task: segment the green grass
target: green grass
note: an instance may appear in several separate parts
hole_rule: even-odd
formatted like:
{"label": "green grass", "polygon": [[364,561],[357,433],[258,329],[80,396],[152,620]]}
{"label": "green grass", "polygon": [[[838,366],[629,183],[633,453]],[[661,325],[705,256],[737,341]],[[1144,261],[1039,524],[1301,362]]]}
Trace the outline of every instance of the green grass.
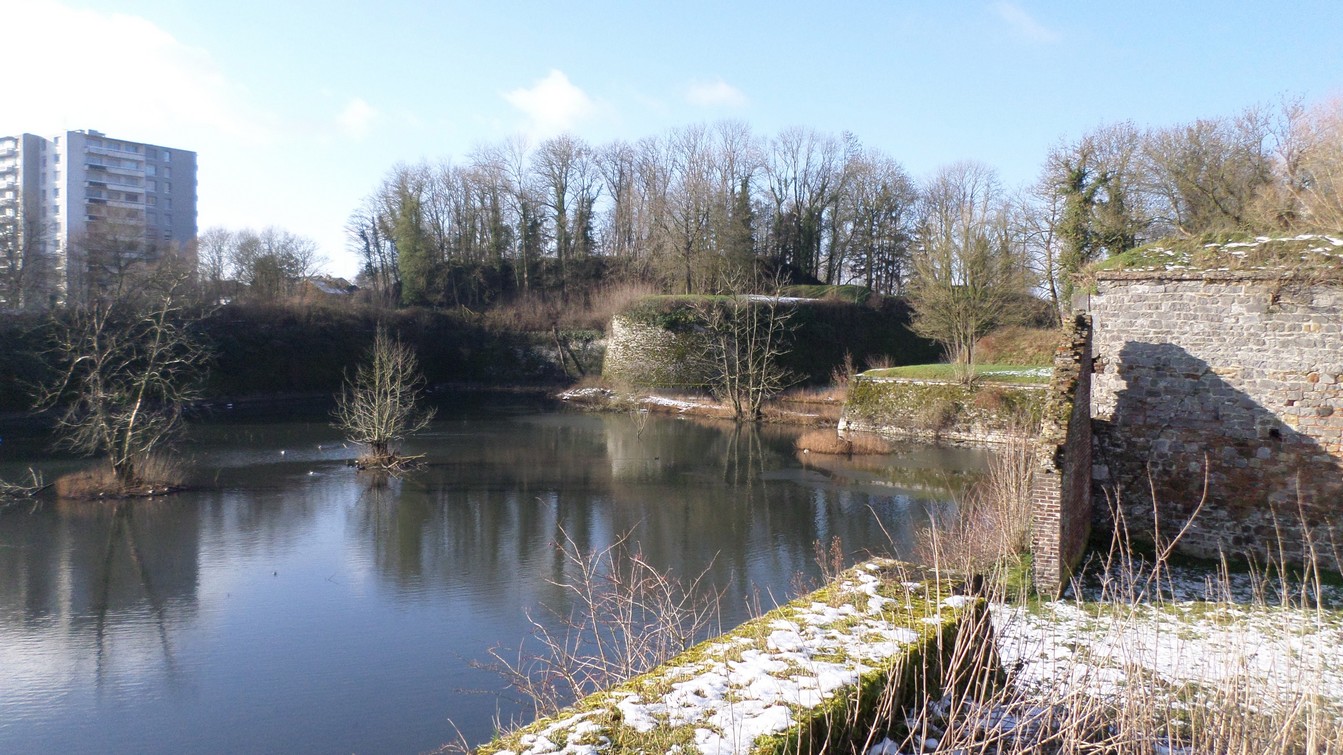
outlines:
{"label": "green grass", "polygon": [[[1050,368],[1046,366],[1032,365],[988,364],[975,365],[977,379],[987,382],[1017,384],[1044,384],[1050,381]],[[954,365],[947,363],[937,363],[877,369],[867,371],[861,374],[870,377],[893,377],[934,380],[955,380]]]}

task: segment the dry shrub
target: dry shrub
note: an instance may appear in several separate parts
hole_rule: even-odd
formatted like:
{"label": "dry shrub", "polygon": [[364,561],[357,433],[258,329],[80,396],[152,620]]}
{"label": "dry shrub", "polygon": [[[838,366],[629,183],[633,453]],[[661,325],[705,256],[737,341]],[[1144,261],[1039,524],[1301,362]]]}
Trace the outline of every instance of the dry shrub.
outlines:
{"label": "dry shrub", "polygon": [[886,441],[878,436],[867,433],[853,432],[841,436],[835,429],[822,429],[805,432],[796,439],[794,445],[797,450],[810,453],[841,455],[877,455],[890,453],[892,449]]}
{"label": "dry shrub", "polygon": [[867,370],[880,369],[885,369],[898,366],[898,362],[893,356],[885,354],[869,355],[865,361]]}
{"label": "dry shrub", "polygon": [[553,584],[567,594],[562,606],[552,606],[549,621],[532,620],[532,636],[511,656],[497,649],[490,651],[496,661],[492,668],[531,703],[537,716],[552,714],[581,697],[615,686],[667,661],[703,639],[721,632],[718,607],[721,593],[709,589],[704,580],[709,568],[687,581],[651,566],[638,551],[631,550],[628,534],[602,550],[584,551],[565,533],[557,548],[566,564],[564,580]]}
{"label": "dry shrub", "polygon": [[834,386],[841,389],[845,389],[857,372],[851,352],[846,349],[842,362],[834,367],[831,372],[831,381]]}
{"label": "dry shrub", "polygon": [[[936,751],[1003,754],[1096,752],[1122,755],[1227,753],[1237,755],[1343,755],[1343,700],[1322,694],[1337,688],[1338,597],[1323,574],[1338,573],[1340,565],[1326,547],[1312,551],[1305,566],[1289,570],[1273,564],[1236,577],[1223,561],[1219,570],[1200,573],[1177,568],[1168,560],[1187,525],[1148,560],[1134,555],[1127,542],[1122,511],[1112,505],[1116,534],[1110,552],[1093,559],[1066,601],[1023,605],[998,579],[985,581],[994,621],[993,645],[1010,661],[1007,683],[985,676],[974,679],[967,690],[911,705],[897,718],[904,726],[873,725],[863,749],[890,755]],[[1011,510],[994,515],[982,489],[974,505],[965,507],[953,528],[924,543],[941,565],[983,564],[1013,541],[993,531],[1021,521]],[[1030,468],[1018,454],[1009,451],[983,487],[988,491],[1019,489],[1013,469]]]}
{"label": "dry shrub", "polygon": [[973,401],[973,405],[977,408],[991,412],[997,412],[1002,410],[1005,405],[1005,394],[1003,390],[999,388],[991,386],[982,386],[975,394]]}
{"label": "dry shrub", "polygon": [[136,497],[166,494],[182,489],[186,478],[184,466],[176,459],[155,455],[138,462],[136,466],[136,479],[128,483],[119,479],[110,467],[102,465],[64,475],[55,481],[54,486],[57,497],[75,499]]}
{"label": "dry shrub", "polygon": [[992,458],[986,476],[969,490],[958,503],[956,519],[943,527],[935,526],[922,533],[916,551],[921,560],[964,573],[983,574],[1027,551],[1030,545],[1031,509],[1031,487],[1034,458],[1034,444],[1025,432],[1014,432],[1003,450]]}
{"label": "dry shrub", "polygon": [[505,304],[491,308],[482,315],[485,322],[493,329],[516,332],[536,332],[549,331],[556,328],[564,330],[605,330],[612,317],[635,300],[659,293],[654,285],[638,281],[618,281],[604,284],[566,295],[529,293],[522,295]]}
{"label": "dry shrub", "polygon": [[931,400],[919,407],[914,418],[916,425],[926,430],[934,432],[941,432],[953,424],[959,413],[958,405],[955,401],[944,397],[939,397]]}
{"label": "dry shrub", "polygon": [[975,345],[976,361],[987,364],[1043,365],[1052,363],[1055,351],[1061,339],[1061,328],[1037,328],[1015,325],[997,329],[980,339]]}

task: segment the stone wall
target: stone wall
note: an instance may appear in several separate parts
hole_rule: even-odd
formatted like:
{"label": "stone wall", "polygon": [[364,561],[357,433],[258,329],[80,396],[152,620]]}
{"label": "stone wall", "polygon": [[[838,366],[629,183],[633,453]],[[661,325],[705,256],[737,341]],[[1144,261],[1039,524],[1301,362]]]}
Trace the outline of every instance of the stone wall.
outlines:
{"label": "stone wall", "polygon": [[978,383],[967,385],[952,381],[873,377],[859,374],[851,383],[838,429],[874,432],[891,437],[951,443],[999,445],[1006,443],[1039,420],[1045,386]]}
{"label": "stone wall", "polygon": [[1092,367],[1090,318],[1080,314],[1065,332],[1064,340],[1055,352],[1053,375],[1045,399],[1037,442],[1032,489],[1032,544],[1034,581],[1037,591],[1055,595],[1061,591],[1080,562],[1086,548],[1091,520],[1092,442],[1090,407]]}
{"label": "stone wall", "polygon": [[1343,541],[1343,284],[1256,272],[1165,272],[1101,272],[1087,306],[1093,319],[1095,366],[1091,404],[1096,438],[1094,467],[1097,514],[1107,519],[1121,512],[1128,533],[1164,545],[1185,529],[1176,549],[1192,555],[1301,561],[1309,540],[1335,554]]}
{"label": "stone wall", "polygon": [[704,332],[689,329],[672,330],[625,315],[617,315],[611,320],[602,370],[603,376],[617,384],[630,386],[668,388],[690,391],[702,389],[711,382],[711,367],[704,358],[710,344]]}

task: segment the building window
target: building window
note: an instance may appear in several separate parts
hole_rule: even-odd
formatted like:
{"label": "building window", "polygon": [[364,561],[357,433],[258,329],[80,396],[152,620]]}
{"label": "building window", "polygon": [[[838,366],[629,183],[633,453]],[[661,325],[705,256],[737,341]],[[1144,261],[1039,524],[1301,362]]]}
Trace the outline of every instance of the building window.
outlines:
{"label": "building window", "polygon": [[157,206],[157,197],[153,196],[147,196],[147,204],[150,206]]}
{"label": "building window", "polygon": [[172,199],[169,197],[165,199],[165,209],[172,210]]}
{"label": "building window", "polygon": [[61,174],[59,170],[53,170],[53,181],[59,181],[61,177]]}
{"label": "building window", "polygon": [[157,182],[153,180],[146,180],[146,187],[148,191],[157,191]]}
{"label": "building window", "polygon": [[165,166],[163,170],[163,175],[166,179],[171,177],[171,168],[166,166]]}
{"label": "building window", "polygon": [[167,150],[163,150],[162,153],[161,158],[163,162],[171,162],[171,152]]}
{"label": "building window", "polygon": [[172,187],[171,183],[165,181],[163,187],[163,192],[167,193],[171,193]]}
{"label": "building window", "polygon": [[55,197],[59,197],[60,195],[60,189],[58,188],[53,188],[52,191],[52,196]]}
{"label": "building window", "polygon": [[54,155],[53,156],[53,162],[55,163],[59,163],[60,161],[60,157],[61,157],[59,153],[58,153]]}
{"label": "building window", "polygon": [[173,222],[172,214],[166,214],[164,217],[164,225],[170,226]]}

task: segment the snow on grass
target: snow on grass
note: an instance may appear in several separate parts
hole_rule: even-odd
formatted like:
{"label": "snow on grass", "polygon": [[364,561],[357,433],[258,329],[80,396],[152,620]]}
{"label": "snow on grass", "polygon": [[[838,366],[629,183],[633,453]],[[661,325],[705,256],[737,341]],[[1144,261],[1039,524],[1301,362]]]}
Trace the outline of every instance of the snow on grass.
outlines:
{"label": "snow on grass", "polygon": [[706,401],[701,402],[678,399],[674,399],[658,396],[645,396],[638,399],[638,401],[641,405],[661,407],[675,409],[679,412],[703,408],[713,408],[713,403]]}
{"label": "snow on grass", "polygon": [[[1224,700],[1230,695],[1250,702],[1259,713],[1281,713],[1313,696],[1343,721],[1343,638],[1343,589],[1327,585],[1294,608],[1250,574],[1212,580],[1195,571],[1177,568],[1160,579],[1162,598],[1155,602],[1105,600],[1095,582],[1083,590],[1083,600],[1053,601],[1030,607],[995,605],[990,607],[1001,658],[1006,668],[1014,668],[1017,685],[1043,695],[1058,689],[1081,690],[1105,700],[1140,692],[1151,697],[1153,705],[1174,703],[1194,684],[1212,700]],[[1132,596],[1133,586],[1118,591]]]}
{"label": "snow on grass", "polygon": [[[915,599],[923,600],[930,591],[926,583],[884,580],[878,575],[895,562],[874,560],[848,572],[828,593],[832,600],[797,601],[744,627],[748,634],[735,633],[701,647],[610,693],[602,708],[562,718],[515,740],[523,746],[499,751],[511,755],[588,754],[609,746],[614,733],[594,724],[593,720],[617,720],[616,726],[650,737],[662,732],[658,751],[680,751],[679,741],[706,755],[731,755],[750,752],[761,737],[785,732],[801,722],[798,716],[856,688],[864,674],[893,662],[926,636],[908,627]],[[949,598],[933,605],[934,623],[950,621],[954,611],[969,604]]]}
{"label": "snow on grass", "polygon": [[574,400],[586,400],[588,401],[609,399],[615,395],[614,391],[598,387],[585,387],[567,390],[558,394],[558,398],[565,401]]}
{"label": "snow on grass", "polygon": [[[1177,241],[1174,248],[1153,245],[1127,252],[1114,259],[1124,262],[1116,268],[1140,271],[1165,271],[1210,270],[1227,273],[1233,270],[1268,270],[1292,265],[1294,261],[1316,265],[1343,262],[1343,239],[1323,234],[1302,234],[1292,237],[1279,237],[1257,236],[1253,240],[1203,243],[1195,247],[1182,246]],[[1216,263],[1224,259],[1233,264],[1229,266],[1221,266]],[[1113,264],[1104,264],[1103,268],[1117,267]]]}

